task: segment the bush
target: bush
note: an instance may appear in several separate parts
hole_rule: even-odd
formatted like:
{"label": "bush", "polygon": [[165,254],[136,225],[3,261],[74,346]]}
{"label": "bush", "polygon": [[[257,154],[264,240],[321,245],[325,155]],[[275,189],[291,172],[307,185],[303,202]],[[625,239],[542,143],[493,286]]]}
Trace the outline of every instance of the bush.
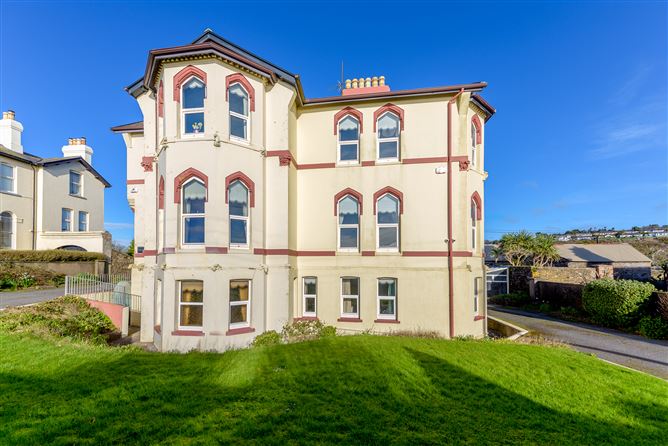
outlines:
{"label": "bush", "polygon": [[98,253],[81,251],[55,250],[2,250],[0,253],[0,262],[57,262],[80,261],[105,260],[106,256],[102,253]]}
{"label": "bush", "polygon": [[530,298],[528,294],[521,292],[515,292],[517,293],[503,294],[499,295],[490,297],[489,300],[490,303],[502,305],[507,306],[515,306],[520,307],[526,305],[530,303]]}
{"label": "bush", "polygon": [[286,343],[290,343],[322,338],[336,335],[336,331],[335,327],[325,325],[318,320],[304,320],[300,321],[295,321],[284,326],[281,334]]}
{"label": "bush", "polygon": [[273,330],[262,333],[257,336],[252,343],[253,346],[266,346],[277,345],[282,343],[281,335],[277,332]]}
{"label": "bush", "polygon": [[552,311],[552,308],[550,304],[548,303],[541,303],[539,307],[539,312],[546,313],[548,313]]}
{"label": "bush", "polygon": [[654,286],[650,284],[631,280],[598,279],[589,283],[584,287],[582,301],[584,310],[591,315],[594,322],[607,326],[618,327],[627,327],[632,324],[634,319],[638,317],[638,311],[641,304],[649,298],[654,290]]}
{"label": "bush", "polygon": [[639,326],[639,330],[640,334],[646,337],[654,339],[668,339],[668,323],[663,318],[659,317],[645,316],[640,321]]}
{"label": "bush", "polygon": [[0,290],[13,290],[35,286],[61,286],[64,282],[64,276],[52,272],[44,269],[30,266],[17,265],[11,264],[0,264]]}

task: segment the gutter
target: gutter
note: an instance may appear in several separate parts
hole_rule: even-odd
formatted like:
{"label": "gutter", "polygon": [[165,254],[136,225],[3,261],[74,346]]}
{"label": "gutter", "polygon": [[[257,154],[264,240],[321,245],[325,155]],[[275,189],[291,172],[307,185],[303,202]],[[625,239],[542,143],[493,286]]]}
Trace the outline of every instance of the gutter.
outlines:
{"label": "gutter", "polygon": [[447,109],[448,113],[447,130],[448,134],[447,147],[447,157],[448,161],[447,172],[447,216],[448,260],[448,284],[449,306],[449,331],[451,340],[455,336],[454,313],[454,286],[453,257],[452,222],[453,218],[452,203],[452,111],[452,106],[465,89],[461,88],[457,94],[455,94],[453,98],[448,101]]}

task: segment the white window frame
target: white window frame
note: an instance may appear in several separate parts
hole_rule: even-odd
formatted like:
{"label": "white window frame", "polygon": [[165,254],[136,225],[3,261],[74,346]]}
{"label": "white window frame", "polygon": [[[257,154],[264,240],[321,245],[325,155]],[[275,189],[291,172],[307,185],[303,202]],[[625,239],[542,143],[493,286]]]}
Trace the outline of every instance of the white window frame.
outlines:
{"label": "white window frame", "polygon": [[[401,203],[400,198],[388,192],[380,196],[376,202],[376,247],[377,251],[386,252],[399,252],[400,242],[400,228],[401,214],[400,216]],[[380,214],[379,209],[379,205],[380,200],[389,195],[394,198],[397,202],[397,211],[398,223],[379,223],[378,219]],[[396,228],[397,238],[397,247],[380,247],[380,228],[392,228]]]}
{"label": "white window frame", "polygon": [[[229,329],[243,328],[250,327],[251,323],[251,319],[252,285],[252,279],[231,279],[228,284],[228,292],[229,314],[228,323]],[[246,281],[248,284],[248,300],[244,301],[239,301],[233,302],[230,298],[229,293],[232,281]],[[231,310],[233,306],[242,306],[247,305],[247,319],[245,322],[233,323],[231,321],[231,316],[232,312]]]}
{"label": "white window frame", "polygon": [[[204,245],[206,241],[206,203],[205,205],[205,213],[184,213],[185,201],[185,189],[188,184],[193,181],[199,182],[205,188],[205,203],[208,198],[208,190],[203,182],[198,177],[191,177],[182,184],[181,191],[181,201],[180,205],[181,221],[181,247],[199,247]],[[204,241],[200,243],[187,243],[185,240],[185,233],[186,235],[185,226],[186,218],[203,218],[205,231],[204,237]]]}
{"label": "white window frame", "polygon": [[[397,302],[398,286],[398,282],[397,278],[391,277],[381,277],[377,279],[377,319],[388,320],[397,320]],[[379,292],[380,284],[380,280],[393,280],[394,282],[395,296],[381,296]],[[392,315],[381,314],[380,309],[380,300],[392,300],[394,304],[393,306],[394,310],[394,314]]]}
{"label": "white window frame", "polygon": [[[352,318],[359,319],[360,317],[360,282],[360,278],[353,276],[344,276],[340,278],[340,313],[342,318]],[[358,295],[343,295],[343,281],[346,279],[352,279],[357,280],[358,284]],[[351,297],[357,301],[357,313],[344,313],[344,299],[350,299]]]}
{"label": "white window frame", "polygon": [[480,302],[479,298],[480,296],[480,290],[481,286],[482,278],[478,277],[475,277],[473,283],[473,312],[476,317],[480,314],[479,310]]}
{"label": "white window frame", "polygon": [[478,205],[476,201],[472,199],[471,202],[471,216],[470,214],[471,222],[471,247],[473,252],[476,252],[478,243],[477,242],[478,231],[477,230],[477,221]]}
{"label": "white window frame", "polygon": [[[61,208],[61,232],[73,232],[74,229],[73,224],[73,210],[69,208]],[[63,223],[65,222],[69,222],[69,229],[67,230],[62,229],[63,227]],[[68,216],[69,214],[69,219],[66,219],[64,215],[63,211],[67,211]]]}
{"label": "white window frame", "polygon": [[0,214],[7,212],[10,216],[11,221],[10,230],[10,246],[7,248],[0,248],[1,249],[16,249],[16,239],[17,223],[17,219],[14,213],[10,211],[2,211]]}
{"label": "white window frame", "polygon": [[[194,78],[201,82],[204,86],[204,94],[203,103],[206,99],[207,93],[207,87],[206,82],[195,75],[192,75],[183,83],[180,91],[181,97],[180,105],[181,117],[181,136],[184,138],[197,138],[204,137],[207,125],[206,123],[205,106],[194,108],[185,108],[184,105],[185,100],[184,91],[188,83]],[[185,122],[186,122],[185,118],[186,114],[191,114],[194,113],[204,113],[204,125],[205,131],[200,133],[193,133],[186,132]]]}
{"label": "white window frame", "polygon": [[[250,217],[251,213],[250,198],[250,189],[244,182],[239,179],[233,181],[229,184],[227,192],[228,200],[228,212],[229,222],[228,231],[230,244],[229,244],[230,248],[239,249],[250,249]],[[231,201],[230,196],[230,187],[238,181],[246,190],[247,197],[248,215],[246,216],[233,216],[230,212],[230,205]],[[246,221],[245,230],[246,228],[246,244],[232,243],[231,228],[232,230],[232,220]]]}
{"label": "white window frame", "polygon": [[[347,114],[342,116],[337,123],[337,164],[348,165],[354,165],[360,163],[360,130],[361,126],[360,121],[356,117],[351,114]],[[358,137],[356,141],[341,141],[341,135],[340,126],[342,121],[349,117],[353,119],[357,122],[358,133]],[[356,147],[356,158],[353,160],[341,160],[341,145],[350,145],[355,143]]]}
{"label": "white window frame", "polygon": [[[203,325],[201,326],[185,326],[181,325],[181,308],[183,305],[192,306],[204,306],[204,284],[202,280],[188,279],[184,280],[179,280],[178,283],[178,308],[177,312],[178,318],[178,330],[187,331],[200,331],[203,329]],[[202,282],[202,302],[182,302],[182,283],[185,282]],[[204,313],[202,308],[202,323],[204,319]]]}
{"label": "white window frame", "polygon": [[17,183],[16,179],[17,175],[17,170],[16,166],[11,165],[7,163],[0,163],[1,166],[5,166],[10,168],[12,177],[1,177],[3,178],[7,178],[11,180],[11,190],[0,190],[0,192],[11,193],[16,194],[17,192]]}
{"label": "white window frame", "polygon": [[[84,183],[83,179],[84,177],[82,173],[77,171],[71,170],[69,172],[69,182],[68,186],[70,190],[70,191],[69,195],[77,197],[83,197],[84,195]],[[79,177],[79,181],[78,183],[79,193],[71,193],[72,186],[73,182],[73,175],[78,175]],[[74,184],[78,184],[75,181]]]}
{"label": "white window frame", "polygon": [[[304,276],[302,282],[303,300],[302,305],[303,303],[303,308],[302,315],[305,317],[317,317],[317,291],[318,285],[316,276]],[[306,279],[311,279],[315,281],[315,294],[306,294]],[[311,312],[306,311],[307,306],[305,300],[313,298],[315,305],[315,311]]]}
{"label": "white window frame", "polygon": [[[250,93],[246,89],[241,82],[234,82],[229,85],[227,93],[228,94],[229,130],[229,134],[230,140],[234,141],[248,144],[250,141],[251,130],[250,107]],[[230,106],[229,95],[229,89],[237,84],[245,92],[248,102],[248,115],[246,116],[232,111]],[[235,135],[232,135],[232,124],[231,126],[232,117],[236,117],[242,119],[246,121],[246,138],[241,138]]]}
{"label": "white window frame", "polygon": [[[398,127],[399,135],[401,134],[401,124],[400,117],[391,111],[387,111],[377,118],[376,123],[376,161],[380,163],[385,163],[398,162],[400,158],[400,136],[388,138],[380,138],[379,134],[380,130],[379,121],[385,116],[389,114],[393,116],[397,119],[398,123]],[[396,142],[397,151],[396,153],[396,157],[388,158],[380,158],[380,144],[383,142]]]}
{"label": "white window frame", "polygon": [[[359,252],[360,246],[360,222],[361,218],[360,211],[360,203],[358,199],[353,195],[347,194],[340,198],[337,202],[337,246],[339,252]],[[340,224],[340,205],[343,200],[348,197],[352,198],[357,204],[357,208],[358,224]],[[341,230],[346,228],[348,229],[353,228],[357,228],[357,234],[356,247],[353,248],[349,247],[341,247]]]}
{"label": "white window frame", "polygon": [[472,120],[471,123],[471,166],[476,166],[477,150],[477,128],[474,122]]}
{"label": "white window frame", "polygon": [[[89,232],[89,213],[86,211],[78,211],[78,224],[77,228],[79,232],[85,232]],[[81,229],[81,225],[82,221],[81,218],[83,214],[84,218],[85,228],[83,231]]]}

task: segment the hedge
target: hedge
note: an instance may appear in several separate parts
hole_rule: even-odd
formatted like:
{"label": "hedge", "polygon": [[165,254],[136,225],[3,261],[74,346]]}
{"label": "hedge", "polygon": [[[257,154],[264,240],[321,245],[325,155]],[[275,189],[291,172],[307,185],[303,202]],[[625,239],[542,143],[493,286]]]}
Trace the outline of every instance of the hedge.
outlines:
{"label": "hedge", "polygon": [[106,256],[102,253],[79,251],[57,250],[2,250],[0,253],[0,262],[65,262],[84,261],[105,260]]}
{"label": "hedge", "polygon": [[595,322],[612,327],[627,327],[633,323],[633,319],[638,317],[641,304],[648,300],[655,289],[652,284],[629,280],[600,279],[591,282],[586,285],[583,291],[582,301],[583,307],[592,317]]}

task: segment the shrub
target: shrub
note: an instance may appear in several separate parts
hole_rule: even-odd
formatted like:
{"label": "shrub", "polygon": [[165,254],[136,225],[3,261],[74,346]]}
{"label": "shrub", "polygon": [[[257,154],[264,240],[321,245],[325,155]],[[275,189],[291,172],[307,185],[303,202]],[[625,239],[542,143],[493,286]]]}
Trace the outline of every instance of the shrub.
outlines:
{"label": "shrub", "polygon": [[55,250],[2,250],[0,253],[0,262],[56,262],[83,261],[102,260],[107,259],[105,255],[100,253],[81,251]]}
{"label": "shrub", "polygon": [[668,339],[668,323],[663,318],[659,317],[645,316],[640,321],[639,326],[639,330],[640,334],[646,337],[654,339]]}
{"label": "shrub", "polygon": [[268,346],[281,344],[282,341],[281,336],[277,331],[272,330],[263,333],[257,336],[252,343],[253,346]]}
{"label": "shrub", "polygon": [[298,342],[332,336],[336,334],[336,329],[332,326],[327,326],[318,320],[301,320],[286,324],[284,326],[281,334],[286,343]]}
{"label": "shrub", "polygon": [[541,303],[539,307],[539,312],[546,313],[548,313],[552,311],[552,308],[550,304],[548,303]]}
{"label": "shrub", "polygon": [[64,282],[64,276],[52,272],[44,269],[30,266],[18,265],[10,263],[6,264],[0,264],[0,290],[13,290],[35,286],[61,286]]}
{"label": "shrub", "polygon": [[589,283],[584,287],[582,301],[584,310],[591,315],[593,320],[599,324],[616,327],[628,327],[637,316],[640,305],[649,298],[654,290],[653,285],[646,283],[630,280],[599,279]]}
{"label": "shrub", "polygon": [[503,294],[499,295],[490,297],[489,300],[490,303],[508,306],[516,306],[520,307],[530,303],[530,298],[528,294],[521,292],[515,292],[517,293]]}

